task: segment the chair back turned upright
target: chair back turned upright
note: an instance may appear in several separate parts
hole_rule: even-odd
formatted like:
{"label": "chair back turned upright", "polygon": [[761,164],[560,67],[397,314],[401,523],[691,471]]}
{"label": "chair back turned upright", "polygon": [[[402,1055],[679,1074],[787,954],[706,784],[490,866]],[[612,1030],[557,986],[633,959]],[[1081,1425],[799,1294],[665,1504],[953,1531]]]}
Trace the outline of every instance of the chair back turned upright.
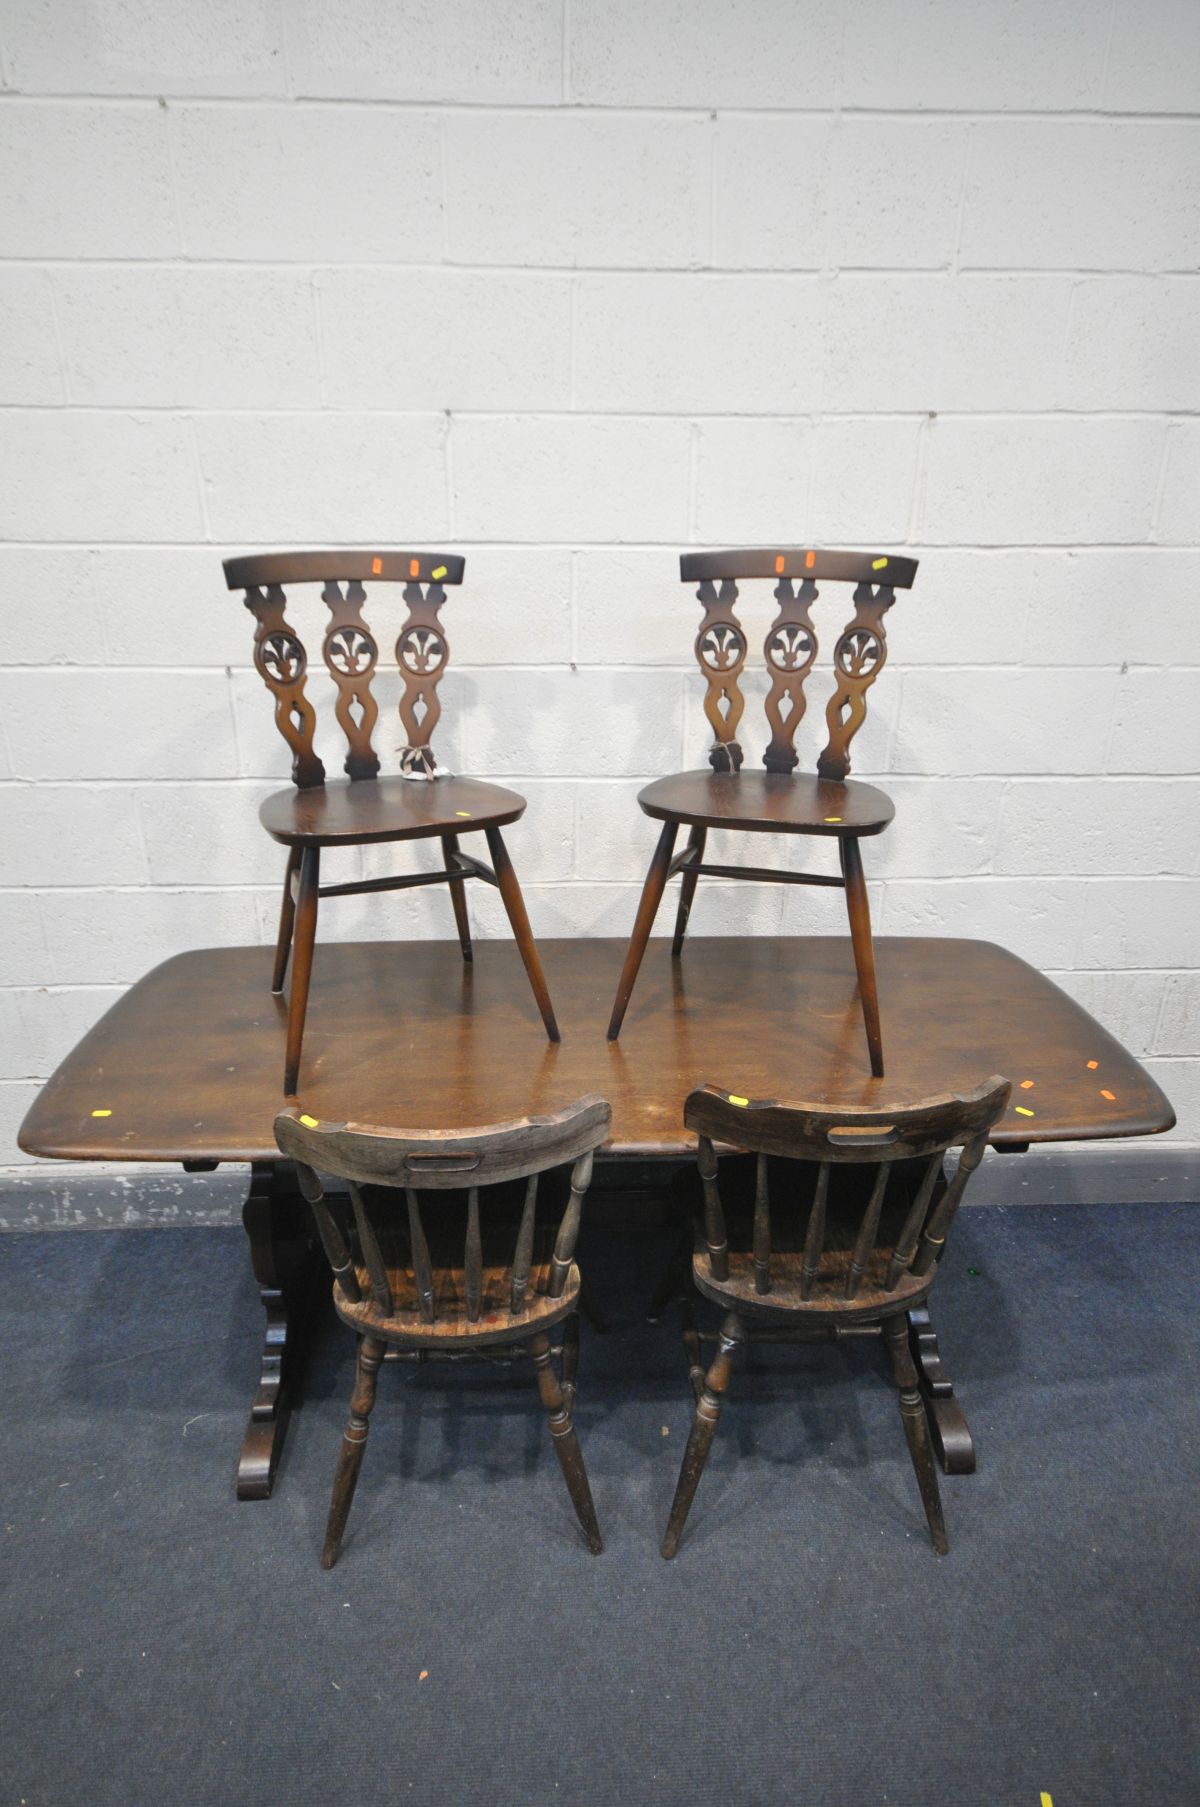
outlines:
{"label": "chair back turned upright", "polygon": [[[923,1303],[934,1283],[950,1226],[1011,1092],[1009,1081],[994,1075],[973,1091],[896,1106],[833,1110],[819,1104],[753,1100],[710,1085],[689,1094],[684,1122],[698,1134],[697,1159],[703,1194],[703,1231],[691,1268],[697,1289],[725,1309],[717,1356],[705,1376],[695,1372],[695,1416],[663,1548],[664,1556],[674,1555],[707,1457],[738,1344],[755,1339],[754,1322],[762,1323],[770,1340],[808,1340],[845,1334],[881,1334],[890,1354],[904,1428],[935,1549],[944,1553],[947,1543],[929,1431],[908,1341],[907,1312]],[[719,1179],[717,1146],[754,1155],[753,1181],[732,1237]],[[943,1175],[943,1156],[955,1147],[963,1150],[952,1178]]]}
{"label": "chair back turned upright", "polygon": [[[336,1561],[362,1458],[379,1365],[387,1344],[418,1353],[466,1357],[518,1350],[531,1356],[558,1458],[589,1547],[601,1548],[592,1500],[573,1424],[580,1276],[573,1257],[595,1151],[608,1138],[612,1113],[607,1101],[590,1095],[558,1113],[478,1128],[419,1131],[320,1121],[292,1106],[275,1119],[276,1143],[295,1165],[299,1186],[311,1205],[334,1276],[334,1310],[361,1338],[355,1393],[335,1482],[322,1562],[328,1567]],[[564,1323],[563,1380],[554,1374],[548,1330]],[[347,1183],[350,1208],[324,1190],[322,1172]],[[538,1222],[539,1182],[543,1195],[554,1194],[555,1222]]]}
{"label": "chair back turned upright", "polygon": [[362,613],[368,596],[363,583],[403,583],[408,612],[395,642],[395,658],[404,687],[399,711],[406,741],[401,753],[401,771],[430,776],[438,769],[431,742],[441,712],[436,691],[449,659],[449,646],[438,618],[447,585],[462,584],[465,558],[441,553],[332,550],[259,555],[225,560],[223,567],[228,588],[245,590],[244,603],[256,620],[254,665],[275,699],[275,721],[293,756],[292,776],[299,789],[316,788],[325,782],[325,766],[315,749],[316,712],[305,691],[309,655],[287,615],[286,586],[317,582],[331,615],[322,642],[322,658],[337,690],[335,713],[348,745],[343,769],[353,780],[375,779],[381,768],[372,740],[379,710],[371,687],[379,656],[379,644]]}
{"label": "chair back turned upright", "polygon": [[818,655],[818,636],[811,612],[821,582],[853,583],[855,612],[835,643],[833,657],[836,685],[826,709],[827,742],[816,763],[819,777],[840,782],[850,774],[850,744],[866,717],[868,693],[888,657],[884,616],[894,602],[896,589],[912,588],[918,561],[904,557],[809,549],[756,549],[681,554],[681,580],[699,583],[697,595],[705,610],[693,649],[707,684],[705,711],[715,739],[708,758],[715,771],[739,771],[744,757],[737,735],[745,705],[738,680],[747,660],[748,639],[737,617],[738,580],[777,578],[774,593],[779,608],[765,638],[763,654],[772,683],[764,705],[772,736],[762,760],[768,772],[790,773],[799,762],[793,741],[806,709],[805,683]]}

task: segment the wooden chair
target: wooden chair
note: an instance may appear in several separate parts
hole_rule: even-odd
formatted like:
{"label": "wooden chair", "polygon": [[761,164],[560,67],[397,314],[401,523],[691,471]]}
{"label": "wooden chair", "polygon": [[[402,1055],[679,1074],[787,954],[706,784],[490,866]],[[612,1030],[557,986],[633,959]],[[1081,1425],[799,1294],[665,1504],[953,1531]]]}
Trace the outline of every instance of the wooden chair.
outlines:
{"label": "wooden chair", "polygon": [[[441,775],[430,743],[441,712],[436,689],[448,663],[449,647],[438,620],[446,586],[463,582],[463,557],[410,552],[315,551],[234,558],[223,562],[227,586],[245,591],[245,605],[256,617],[255,665],[275,700],[275,722],[292,752],[294,789],[268,796],[259,813],[265,828],[288,852],[272,988],[281,993],[291,952],[292,972],[283,1091],[296,1093],[320,899],[448,883],[464,962],[473,959],[464,881],[477,877],[498,887],[550,1041],[560,1040],[553,1008],[516,875],[500,832],[526,809],[525,798],[499,785]],[[405,740],[399,777],[383,777],[371,740],[379,709],[370,688],[378,657],[378,644],[363,616],[364,582],[403,583],[408,613],[396,643],[396,658],[404,688],[399,710]],[[286,616],[285,585],[318,582],[330,615],[322,646],[324,663],[337,688],[335,714],[349,746],[344,766],[349,779],[326,784],[324,765],[314,749],[315,711],[305,692],[308,654]],[[439,837],[445,866],[433,872],[320,886],[321,849],[425,839]],[[492,862],[491,867],[460,850],[461,835],[484,832]]]}
{"label": "wooden chair", "polygon": [[[908,1339],[906,1314],[928,1298],[952,1220],[986,1145],[990,1128],[1006,1109],[1011,1084],[995,1075],[972,1093],[926,1100],[909,1106],[836,1111],[812,1104],[750,1100],[709,1085],[690,1094],[684,1122],[698,1133],[698,1169],[703,1192],[703,1231],[697,1237],[691,1273],[698,1291],[725,1308],[716,1357],[705,1374],[694,1329],[684,1333],[697,1405],[662,1548],[663,1557],[674,1557],[710,1448],[738,1345],[749,1340],[802,1341],[881,1333],[890,1358],[905,1433],[935,1551],[948,1550],[930,1434]],[[756,1154],[746,1212],[729,1235],[719,1184],[714,1142]],[[956,1172],[947,1184],[941,1166],[947,1148],[963,1148]],[[860,1182],[864,1166],[875,1168],[869,1192]]]}
{"label": "wooden chair", "polygon": [[[887,794],[861,782],[848,783],[850,744],[866,716],[866,694],[886,662],[885,614],[897,588],[911,588],[918,567],[915,559],[833,551],[753,549],[684,554],[680,561],[682,581],[697,581],[704,613],[694,648],[707,682],[706,714],[715,736],[708,770],[687,771],[655,781],[638,794],[641,810],[664,824],[646,878],[608,1029],[608,1039],[617,1039],[666,883],[675,873],[683,876],[671,954],[679,958],[699,875],[844,888],[872,1074],[882,1077],[884,1068],[868,896],[859,846],[860,837],[880,834],[894,816]],[[774,592],[779,608],[763,647],[772,684],[765,705],[771,736],[761,774],[745,772],[737,733],[745,705],[738,682],[747,657],[747,639],[735,613],[738,579],[778,578]],[[837,683],[826,712],[828,743],[817,761],[817,777],[793,775],[798,759],[793,742],[806,706],[804,683],[817,657],[818,639],[810,611],[818,596],[818,582],[854,583],[855,614],[836,642],[833,656]],[[709,828],[836,838],[842,877],[704,863]],[[687,848],[672,857],[678,827],[690,824]]]}
{"label": "wooden chair", "polygon": [[[274,1126],[278,1147],[294,1162],[300,1188],[311,1204],[334,1277],[333,1300],[338,1316],[361,1337],[354,1392],[333,1488],[321,1565],[330,1569],[337,1560],[363,1456],[379,1368],[388,1344],[426,1359],[511,1359],[515,1352],[529,1355],[563,1475],[590,1551],[601,1552],[601,1537],[572,1417],[578,1349],[579,1270],[572,1260],[595,1150],[608,1136],[612,1113],[606,1100],[592,1096],[554,1115],[459,1131],[412,1131],[320,1122],[292,1107],[277,1115]],[[538,1222],[538,1176],[571,1162],[568,1187],[561,1171],[546,1186],[564,1206],[556,1229]],[[317,1170],[349,1182],[350,1211],[324,1192]],[[549,1330],[564,1324],[561,1382],[552,1367]],[[423,1213],[421,1193],[437,1195]]]}

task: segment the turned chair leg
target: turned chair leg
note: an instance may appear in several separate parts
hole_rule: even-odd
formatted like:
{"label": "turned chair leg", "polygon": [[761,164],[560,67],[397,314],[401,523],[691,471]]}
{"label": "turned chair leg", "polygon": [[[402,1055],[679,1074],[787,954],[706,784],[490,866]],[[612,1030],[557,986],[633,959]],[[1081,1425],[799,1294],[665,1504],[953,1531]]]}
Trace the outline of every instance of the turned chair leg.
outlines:
{"label": "turned chair leg", "polygon": [[920,1393],[916,1369],[909,1344],[906,1315],[898,1315],[885,1320],[882,1328],[899,1394],[900,1413],[934,1548],[938,1554],[947,1554],[948,1546],[934,1456],[925,1407]]}
{"label": "turned chair leg", "polygon": [[321,1561],[322,1568],[331,1569],[337,1561],[360,1470],[369,1428],[369,1416],[374,1404],[378,1374],[385,1352],[385,1345],[382,1340],[365,1335],[358,1349],[356,1380],[351,1402],[349,1421],[345,1430],[336,1472]]}
{"label": "turned chair leg", "polygon": [[721,1409],[722,1400],[728,1388],[734,1351],[743,1337],[742,1325],[734,1312],[726,1315],[721,1327],[717,1353],[705,1377],[703,1389],[697,1402],[692,1426],[661,1551],[664,1558],[674,1558],[689,1513],[700,1477],[706,1464]]}
{"label": "turned chair leg", "polygon": [[299,846],[289,846],[284,884],[271,989],[276,995],[282,992],[289,958],[295,914],[294,881],[301,861],[301,850]]}
{"label": "turned chair leg", "polygon": [[562,1362],[562,1390],[567,1411],[573,1410],[577,1386],[576,1382],[579,1353],[580,1329],[579,1312],[573,1312],[563,1323]]}
{"label": "turned chair leg", "polygon": [[688,850],[695,849],[695,862],[683,870],[675,931],[672,946],[672,957],[680,957],[699,875],[694,866],[703,860],[707,834],[707,829],[699,825],[693,825],[689,833]]}
{"label": "turned chair leg", "polygon": [[839,837],[839,849],[845,886],[848,916],[872,1075],[877,1078],[884,1076],[884,1066],[869,903],[857,835]]}
{"label": "turned chair leg", "polygon": [[666,883],[678,827],[677,823],[669,821],[664,823],[645,881],[634,926],[617,990],[607,1036],[610,1041],[617,1040]]}
{"label": "turned chair leg", "polygon": [[556,1044],[561,1039],[544,975],[516,874],[499,829],[488,828],[486,836],[502,900],[549,1039]]}
{"label": "turned chair leg", "polygon": [[291,988],[289,1001],[284,1080],[284,1093],[289,1096],[296,1095],[317,923],[320,851],[318,847],[305,847],[301,858],[295,916]]}
{"label": "turned chair leg", "polygon": [[572,1420],[572,1409],[552,1365],[549,1338],[544,1332],[531,1339],[527,1349],[534,1362],[538,1389],[542,1405],[548,1414],[550,1432],[571,1499],[590,1551],[594,1554],[601,1553],[603,1546],[582,1455]]}
{"label": "turned chair leg", "polygon": [[[457,930],[464,962],[472,963],[473,955],[465,883],[462,878],[449,880],[449,885]],[[446,866],[452,868],[459,850],[458,835],[446,834],[440,837]]]}

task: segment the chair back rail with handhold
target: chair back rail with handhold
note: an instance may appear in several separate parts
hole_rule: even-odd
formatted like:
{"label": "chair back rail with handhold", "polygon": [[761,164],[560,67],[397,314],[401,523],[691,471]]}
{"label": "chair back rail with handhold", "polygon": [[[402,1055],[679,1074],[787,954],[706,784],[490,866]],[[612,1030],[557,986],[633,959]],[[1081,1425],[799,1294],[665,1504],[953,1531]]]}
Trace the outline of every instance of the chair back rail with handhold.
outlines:
{"label": "chair back rail with handhold", "polygon": [[[254,662],[274,700],[276,724],[291,753],[295,792],[268,797],[259,813],[269,833],[289,847],[271,989],[278,994],[293,963],[283,1091],[296,1095],[319,900],[448,884],[464,961],[473,959],[465,885],[476,877],[499,888],[549,1039],[558,1040],[557,1024],[518,883],[500,831],[524,812],[524,798],[499,786],[450,778],[438,763],[431,742],[442,712],[437,690],[449,660],[449,644],[438,619],[448,587],[462,584],[466,561],[459,555],[432,552],[332,550],[232,557],[223,566],[228,589],[240,589],[256,623]],[[315,583],[330,614],[321,646],[324,663],[336,689],[334,714],[347,744],[344,766],[350,784],[326,785],[326,767],[316,750],[317,714],[306,692],[309,654],[287,614],[287,587]],[[403,733],[399,778],[380,779],[381,764],[373,740],[380,713],[372,688],[380,645],[366,618],[367,584],[401,584],[407,612],[395,643],[395,659],[403,687],[398,709]],[[433,837],[440,839],[444,863],[434,871],[320,884],[321,848]],[[473,831],[486,833],[492,866],[461,851],[458,836]]]}
{"label": "chair back rail with handhold", "polygon": [[[678,874],[682,882],[671,954],[680,956],[700,876],[840,888],[844,890],[872,1076],[883,1077],[884,1065],[869,905],[858,837],[881,832],[893,816],[890,800],[872,786],[848,783],[851,743],[866,719],[867,695],[888,657],[884,619],[898,589],[912,588],[918,561],[900,556],[798,548],[752,548],[680,555],[682,581],[697,582],[703,613],[693,650],[707,686],[703,706],[714,737],[709,756],[711,773],[682,773],[647,786],[638,796],[643,812],[664,823],[646,881],[612,1011],[608,1039],[617,1040],[666,883]],[[762,647],[771,683],[764,704],[771,736],[763,758],[766,776],[745,774],[739,733],[746,705],[739,682],[747,661],[748,638],[737,615],[738,581],[773,577],[778,608]],[[795,737],[806,712],[806,682],[818,658],[818,636],[813,614],[821,582],[852,583],[855,611],[834,646],[835,687],[826,710],[827,742],[817,760],[817,780],[796,778]],[[831,837],[838,840],[840,876],[705,861],[706,833],[713,827]],[[683,822],[690,825],[688,847],[674,855],[676,830]]]}
{"label": "chair back rail with handhold", "polygon": [[[685,1104],[684,1123],[695,1132],[703,1211],[692,1272],[698,1290],[725,1309],[717,1358],[697,1389],[694,1325],[684,1325],[697,1407],[663,1547],[664,1556],[674,1556],[710,1446],[738,1344],[755,1340],[784,1341],[878,1332],[887,1346],[900,1396],[901,1415],[935,1550],[944,1554],[947,1544],[929,1433],[907,1336],[907,1311],[925,1303],[952,1223],[993,1127],[1008,1106],[1011,1083],[995,1075],[973,1091],[906,1104],[837,1111],[818,1104],[756,1100],[709,1085],[692,1092]],[[755,1156],[752,1210],[743,1211],[732,1237],[719,1182],[718,1149]],[[943,1157],[956,1146],[962,1154],[949,1182],[943,1178]],[[856,1173],[871,1170],[869,1188],[855,1183]]]}
{"label": "chair back rail with handhold", "polygon": [[[388,1344],[411,1355],[510,1359],[522,1351],[531,1358],[555,1448],[585,1537],[595,1553],[602,1544],[571,1413],[575,1389],[580,1281],[574,1254],[595,1151],[610,1135],[611,1108],[593,1095],[557,1113],[497,1125],[448,1131],[413,1131],[317,1120],[293,1106],[276,1116],[278,1148],[293,1162],[301,1190],[310,1204],[334,1277],[334,1304],[339,1316],[362,1336],[354,1398],[338,1468],[322,1560],[326,1568],[336,1562],[358,1475],[379,1365]],[[538,1230],[539,1179],[570,1172],[557,1223]],[[347,1218],[325,1192],[321,1174],[330,1174],[347,1185],[352,1209]],[[548,1331],[563,1323],[563,1380],[554,1374]]]}

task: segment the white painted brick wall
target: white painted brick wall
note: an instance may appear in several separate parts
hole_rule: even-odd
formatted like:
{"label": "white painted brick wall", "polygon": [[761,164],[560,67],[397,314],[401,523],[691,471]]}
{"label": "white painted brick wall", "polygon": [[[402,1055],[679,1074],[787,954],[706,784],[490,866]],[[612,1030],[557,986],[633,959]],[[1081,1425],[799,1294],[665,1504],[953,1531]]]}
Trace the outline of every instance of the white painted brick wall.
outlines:
{"label": "white painted brick wall", "polygon": [[[759,540],[912,548],[922,571],[890,617],[891,653],[855,762],[895,795],[897,822],[868,852],[880,931],[993,937],[1040,965],[1149,1063],[1180,1109],[1175,1143],[1200,1144],[1200,117],[1200,7],[1183,0],[657,0],[346,0],[54,0],[0,0],[0,1170],[18,1162],[11,1136],[39,1081],[129,981],[183,947],[273,937],[280,861],[254,813],[289,765],[250,659],[250,625],[218,565],[234,549],[340,542],[445,544],[468,554],[467,582],[446,610],[453,654],[440,747],[452,766],[513,781],[530,799],[512,840],[539,933],[626,934],[655,830],[635,809],[640,782],[703,756],[707,736],[691,654],[698,607],[674,575],[680,546]],[[697,897],[699,932],[838,932],[837,896],[709,882]],[[447,934],[446,899],[424,892],[331,905],[329,937]],[[829,678],[815,676],[801,747],[815,751]],[[479,934],[507,933],[491,893],[472,894]],[[388,854],[347,853],[344,876],[390,871]],[[827,643],[848,602],[828,590],[818,605]],[[754,640],[772,612],[766,589],[744,599]],[[311,631],[323,610],[304,595],[295,615]]]}

